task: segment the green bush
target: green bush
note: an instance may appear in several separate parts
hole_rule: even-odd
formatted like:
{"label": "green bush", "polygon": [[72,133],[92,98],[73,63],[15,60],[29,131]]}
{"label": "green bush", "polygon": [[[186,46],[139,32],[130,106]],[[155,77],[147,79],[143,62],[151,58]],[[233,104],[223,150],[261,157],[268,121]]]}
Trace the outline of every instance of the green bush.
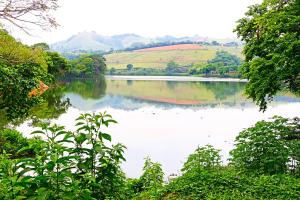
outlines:
{"label": "green bush", "polygon": [[24,137],[21,133],[15,130],[7,129],[0,129],[0,154],[4,154],[4,153],[8,155],[10,159],[22,158],[31,157],[35,157],[36,154],[41,150],[44,143],[41,139],[37,137],[29,139]]}
{"label": "green bush", "polygon": [[243,131],[236,137],[236,148],[231,151],[231,164],[233,164],[237,170],[248,173],[263,174],[277,174],[290,173],[299,175],[300,150],[300,124],[298,119],[292,120],[280,117],[274,117],[271,122],[263,121],[257,122],[254,126]]}
{"label": "green bush", "polygon": [[220,167],[221,162],[221,158],[219,154],[220,150],[218,150],[214,149],[211,145],[207,145],[204,147],[198,147],[193,154],[190,154],[187,161],[185,162],[183,167],[181,171],[185,173],[186,172],[190,171],[196,168],[211,169],[213,169],[217,167]]}
{"label": "green bush", "polygon": [[[125,147],[121,144],[112,145],[110,135],[101,131],[103,126],[108,126],[112,123],[116,123],[111,116],[105,113],[97,114],[82,114],[76,121],[77,131],[73,132],[67,131],[61,126],[46,124],[40,124],[41,129],[33,132],[34,135],[39,134],[46,140],[39,150],[35,155],[26,158],[12,159],[6,153],[6,151],[16,152],[28,150],[27,142],[18,132],[5,130],[3,135],[10,143],[4,145],[2,154],[0,154],[0,199],[103,199],[126,199],[127,194],[125,176],[120,168],[120,163],[124,160],[123,153]],[[20,141],[20,146],[12,146]],[[17,140],[13,140],[13,136],[17,136]]]}

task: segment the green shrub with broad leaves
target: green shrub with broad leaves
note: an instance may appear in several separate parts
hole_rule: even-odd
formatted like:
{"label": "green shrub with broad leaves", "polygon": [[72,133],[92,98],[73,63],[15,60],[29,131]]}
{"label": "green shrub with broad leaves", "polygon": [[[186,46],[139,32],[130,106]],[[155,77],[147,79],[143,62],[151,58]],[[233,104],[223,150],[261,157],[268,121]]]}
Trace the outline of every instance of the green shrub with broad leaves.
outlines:
{"label": "green shrub with broad leaves", "polygon": [[196,168],[201,168],[209,170],[209,169],[213,169],[217,167],[220,167],[221,163],[221,158],[219,154],[220,150],[218,150],[214,148],[210,145],[206,145],[206,146],[197,148],[194,153],[190,154],[187,161],[185,162],[183,167],[181,171],[184,173],[185,173]]}
{"label": "green shrub with broad leaves", "polygon": [[218,150],[209,145],[202,147],[198,147],[194,153],[189,156],[182,170],[183,174],[177,178],[173,179],[170,183],[164,186],[157,199],[179,200],[184,199],[188,200],[193,199],[252,199],[280,199],[284,200],[288,199],[292,200],[296,199],[300,199],[300,183],[299,172],[300,162],[299,158],[300,154],[300,124],[298,118],[292,119],[288,119],[280,117],[275,117],[270,121],[263,121],[257,122],[255,126],[246,129],[239,134],[236,139],[236,146],[231,152],[231,157],[229,165],[222,165]]}
{"label": "green shrub with broad leaves", "polygon": [[[77,130],[74,132],[66,131],[64,127],[56,125],[45,124],[40,124],[40,130],[34,131],[32,135],[38,135],[44,140],[43,144],[37,147],[31,145],[22,137],[15,132],[8,134],[4,131],[0,136],[3,138],[10,139],[11,144],[16,144],[20,141],[20,146],[4,145],[0,158],[0,199],[87,199],[126,199],[126,188],[125,176],[120,168],[120,164],[124,160],[123,154],[125,147],[121,144],[111,145],[111,136],[107,133],[102,132],[102,127],[116,122],[111,116],[106,113],[98,114],[84,114],[79,117],[76,124]],[[32,147],[35,154],[28,156],[17,156],[11,157],[10,152],[17,152],[16,155],[23,155],[22,152],[28,152]],[[16,141],[12,141],[8,136],[17,135]]]}
{"label": "green shrub with broad leaves", "polygon": [[290,173],[299,176],[300,150],[300,123],[299,118],[292,119],[288,119],[280,117],[274,117],[272,121],[260,121],[255,124],[256,125],[241,132],[236,138],[236,148],[231,151],[231,162],[235,167],[235,168],[244,173],[261,174],[286,174]]}
{"label": "green shrub with broad leaves", "polygon": [[164,174],[160,163],[153,162],[150,158],[146,158],[141,177],[134,179],[127,179],[120,168],[121,162],[125,160],[123,156],[125,147],[121,144],[112,145],[110,134],[103,132],[103,127],[107,127],[112,123],[116,123],[111,116],[105,113],[98,114],[83,114],[76,121],[77,131],[66,131],[63,126],[53,125],[43,123],[39,124],[40,129],[32,133],[36,137],[29,139],[22,136],[19,132],[7,129],[0,130],[0,199],[6,200],[17,199],[127,199],[141,200],[160,199],[166,200],[215,199],[273,199],[292,200],[300,198],[299,158],[300,128],[299,118],[291,119],[275,117],[270,121],[260,121],[254,126],[242,131],[236,139],[236,146],[231,152],[231,159],[228,165],[222,163],[219,150],[210,145],[199,147],[188,157],[182,168],[182,174],[168,183],[164,182]]}

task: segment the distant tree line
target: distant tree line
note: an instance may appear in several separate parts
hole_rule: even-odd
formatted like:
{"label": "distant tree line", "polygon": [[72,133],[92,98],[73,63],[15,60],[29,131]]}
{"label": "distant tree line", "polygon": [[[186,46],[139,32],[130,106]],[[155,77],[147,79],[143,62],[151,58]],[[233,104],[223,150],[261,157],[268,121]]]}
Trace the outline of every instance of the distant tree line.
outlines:
{"label": "distant tree line", "polygon": [[231,76],[240,76],[239,73],[239,68],[242,63],[242,61],[240,58],[225,51],[218,51],[216,54],[215,58],[209,60],[205,63],[201,63],[193,64],[193,66],[189,69],[189,73],[192,75],[197,75],[201,74],[206,76],[211,75],[218,75],[222,77]]}

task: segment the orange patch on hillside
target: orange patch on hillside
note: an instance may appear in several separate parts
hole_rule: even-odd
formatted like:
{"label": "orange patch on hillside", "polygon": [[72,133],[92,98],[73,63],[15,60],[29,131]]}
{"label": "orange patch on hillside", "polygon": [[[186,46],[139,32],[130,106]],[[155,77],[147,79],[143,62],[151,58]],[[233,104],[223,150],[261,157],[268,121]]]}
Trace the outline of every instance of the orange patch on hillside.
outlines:
{"label": "orange patch on hillside", "polygon": [[163,98],[147,97],[142,97],[139,99],[141,99],[157,102],[167,103],[181,105],[198,105],[202,103],[201,101],[195,100],[187,100],[179,99]]}
{"label": "orange patch on hillside", "polygon": [[176,45],[164,46],[159,47],[147,48],[143,49],[135,50],[135,52],[139,52],[156,51],[160,51],[177,50],[194,50],[203,49],[203,47],[199,45],[195,44],[180,44]]}

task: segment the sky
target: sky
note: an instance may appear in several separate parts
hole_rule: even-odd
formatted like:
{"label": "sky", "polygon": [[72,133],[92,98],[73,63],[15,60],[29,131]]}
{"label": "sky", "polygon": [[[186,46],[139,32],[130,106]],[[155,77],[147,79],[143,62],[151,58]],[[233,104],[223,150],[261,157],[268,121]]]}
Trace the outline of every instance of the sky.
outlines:
{"label": "sky", "polygon": [[25,34],[12,28],[11,33],[23,42],[29,44],[40,42],[46,42],[50,44],[66,39],[75,34],[85,31],[94,31],[99,34],[108,36],[117,34],[132,33],[147,37],[155,37],[159,36],[170,35],[178,37],[198,35],[204,37],[224,39],[225,38],[237,38],[233,30],[237,20],[243,17],[249,5],[261,2],[261,0],[59,0],[60,8],[53,13],[60,25],[57,29],[49,31],[38,30],[38,28],[32,29],[31,36]]}

